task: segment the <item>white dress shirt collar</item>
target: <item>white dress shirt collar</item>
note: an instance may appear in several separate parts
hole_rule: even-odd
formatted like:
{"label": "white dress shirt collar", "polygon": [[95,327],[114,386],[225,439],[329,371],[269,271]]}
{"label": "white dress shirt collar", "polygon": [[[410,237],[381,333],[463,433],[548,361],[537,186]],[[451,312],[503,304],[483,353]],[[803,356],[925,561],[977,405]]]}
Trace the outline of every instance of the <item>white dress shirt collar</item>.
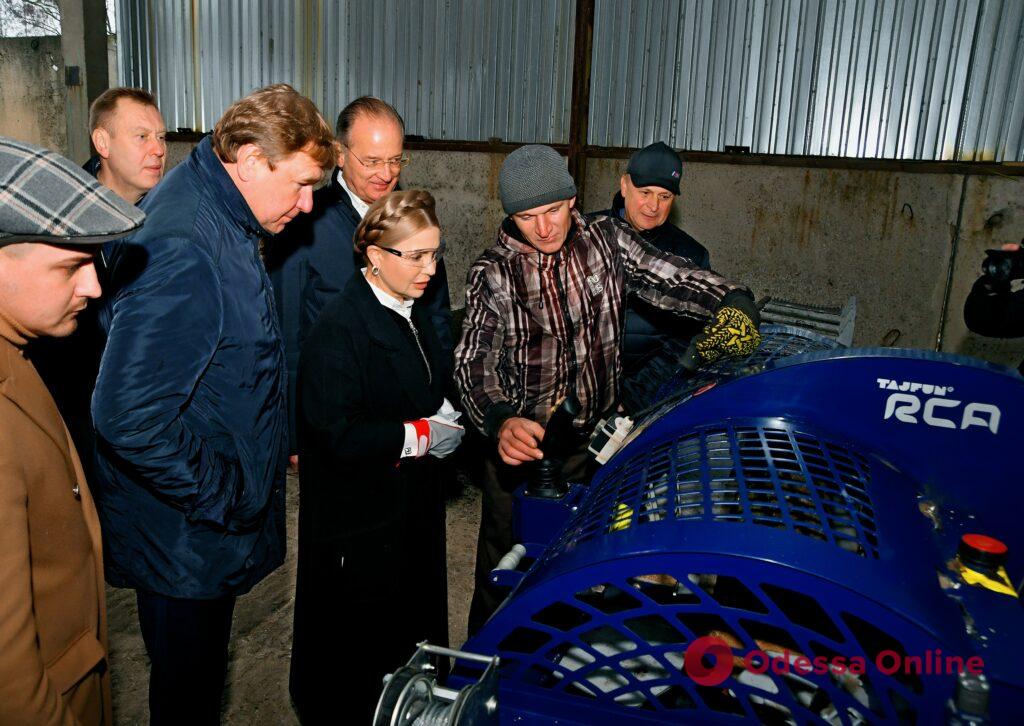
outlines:
{"label": "white dress shirt collar", "polygon": [[368,210],[370,205],[366,203],[348,188],[343,176],[341,168],[336,168],[334,179],[349,197],[354,208],[360,218],[363,218]]}
{"label": "white dress shirt collar", "polygon": [[[396,312],[407,320],[411,320],[412,308],[415,301],[411,299],[404,301],[400,301],[382,290],[368,280],[368,284],[381,305]],[[367,268],[361,268],[361,272],[365,277]]]}

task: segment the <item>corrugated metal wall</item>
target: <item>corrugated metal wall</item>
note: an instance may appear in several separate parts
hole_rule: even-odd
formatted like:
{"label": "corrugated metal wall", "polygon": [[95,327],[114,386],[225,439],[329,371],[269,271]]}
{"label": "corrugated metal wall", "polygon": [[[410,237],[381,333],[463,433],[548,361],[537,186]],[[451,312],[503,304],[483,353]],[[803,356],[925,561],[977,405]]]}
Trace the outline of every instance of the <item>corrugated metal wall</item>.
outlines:
{"label": "corrugated metal wall", "polygon": [[[1024,161],[1024,3],[1019,0],[596,0],[588,144],[603,146],[640,146],[658,139],[684,149],[717,151],[729,146],[747,146],[752,152],[860,157]],[[262,0],[119,0],[123,79],[156,91],[169,127],[208,130],[231,101],[268,82],[287,81],[312,97],[330,118],[355,96],[370,92],[393,102],[406,119],[408,133],[438,139],[568,142],[575,0],[295,0],[291,3]]]}
{"label": "corrugated metal wall", "polygon": [[121,84],[146,88],[156,95],[168,129],[194,129],[196,119],[195,108],[192,47],[191,42],[192,27],[190,7],[184,3],[165,3],[127,2],[120,0],[118,4],[118,46]]}
{"label": "corrugated metal wall", "polygon": [[568,139],[574,21],[574,0],[522,0],[492,3],[485,0],[312,0],[289,2],[266,0],[209,0],[187,3],[176,0],[119,0],[122,34],[122,79],[156,91],[169,127],[209,130],[229,103],[263,84],[286,81],[310,96],[331,120],[348,101],[365,93],[379,96],[394,104],[405,119],[408,133],[436,139],[534,141],[565,143]]}
{"label": "corrugated metal wall", "polygon": [[186,2],[179,0],[118,0],[119,13],[121,77],[124,83],[148,88],[156,94],[169,129],[209,130],[230,103],[256,88],[278,82],[298,83],[305,41],[299,34],[306,14],[304,4],[268,0],[209,0]]}
{"label": "corrugated metal wall", "polygon": [[1022,125],[1024,118],[1024,4],[1017,0],[691,0],[683,3],[658,0],[596,0],[589,143],[604,146],[640,146],[658,139],[684,149],[717,151],[729,146],[746,146],[756,153],[919,159],[1024,160]]}
{"label": "corrugated metal wall", "polygon": [[197,117],[204,130],[211,128],[229,104],[256,88],[279,82],[297,83],[304,42],[296,37],[303,15],[295,13],[300,3],[271,0],[206,2],[192,2],[196,12],[192,41],[199,59],[197,77],[199,106]]}
{"label": "corrugated metal wall", "polygon": [[574,7],[572,0],[518,0],[514,2],[488,2],[484,0],[351,0],[317,3],[313,96],[329,114],[334,114],[350,100],[365,93],[379,96],[394,104],[404,116],[408,133],[436,139],[484,140],[495,137],[510,141],[567,142],[569,113],[567,101],[571,90]]}

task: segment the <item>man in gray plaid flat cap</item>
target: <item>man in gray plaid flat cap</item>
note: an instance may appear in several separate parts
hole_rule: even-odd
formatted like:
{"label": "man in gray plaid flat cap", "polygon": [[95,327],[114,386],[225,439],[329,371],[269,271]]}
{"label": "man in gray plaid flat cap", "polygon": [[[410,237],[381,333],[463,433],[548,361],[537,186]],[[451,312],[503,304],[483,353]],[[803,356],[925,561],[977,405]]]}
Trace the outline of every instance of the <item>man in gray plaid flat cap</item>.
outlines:
{"label": "man in gray plaid flat cap", "polygon": [[51,397],[26,354],[28,342],[41,338],[67,336],[76,329],[78,314],[101,293],[93,258],[101,243],[124,236],[140,227],[145,216],[65,158],[41,148],[0,136],[0,584],[0,723],[47,724],[67,723],[112,724],[100,530],[96,511],[73,443]]}

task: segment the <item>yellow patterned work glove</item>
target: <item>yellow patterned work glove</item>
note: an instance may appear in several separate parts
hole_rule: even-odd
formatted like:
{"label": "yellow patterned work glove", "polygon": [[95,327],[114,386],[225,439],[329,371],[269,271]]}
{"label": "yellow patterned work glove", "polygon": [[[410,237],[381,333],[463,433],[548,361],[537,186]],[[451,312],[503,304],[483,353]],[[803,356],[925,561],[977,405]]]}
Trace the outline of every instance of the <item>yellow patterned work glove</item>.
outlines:
{"label": "yellow patterned work glove", "polygon": [[759,319],[756,308],[751,299],[745,295],[731,293],[725,299],[703,331],[694,338],[682,360],[682,364],[686,369],[693,371],[702,366],[713,363],[723,358],[747,356],[758,348],[761,342],[761,337],[758,329]]}

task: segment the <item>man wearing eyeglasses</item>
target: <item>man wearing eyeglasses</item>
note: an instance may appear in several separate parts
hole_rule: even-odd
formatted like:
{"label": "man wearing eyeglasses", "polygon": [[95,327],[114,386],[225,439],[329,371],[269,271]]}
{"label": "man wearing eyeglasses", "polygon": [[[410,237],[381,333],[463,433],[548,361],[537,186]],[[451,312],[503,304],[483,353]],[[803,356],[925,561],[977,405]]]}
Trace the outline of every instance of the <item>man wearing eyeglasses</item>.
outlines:
{"label": "man wearing eyeglasses", "polygon": [[[341,147],[331,182],[315,192],[313,212],[293,222],[268,250],[267,268],[273,281],[284,341],[289,379],[289,430],[291,434],[291,449],[295,451],[295,384],[301,345],[327,302],[340,291],[363,264],[354,256],[353,234],[371,204],[396,189],[402,168],[408,163],[408,157],[403,153],[404,121],[390,104],[371,96],[363,96],[349,103],[337,117],[336,135]],[[442,260],[422,299],[445,354],[450,356],[454,347],[447,276]]]}

